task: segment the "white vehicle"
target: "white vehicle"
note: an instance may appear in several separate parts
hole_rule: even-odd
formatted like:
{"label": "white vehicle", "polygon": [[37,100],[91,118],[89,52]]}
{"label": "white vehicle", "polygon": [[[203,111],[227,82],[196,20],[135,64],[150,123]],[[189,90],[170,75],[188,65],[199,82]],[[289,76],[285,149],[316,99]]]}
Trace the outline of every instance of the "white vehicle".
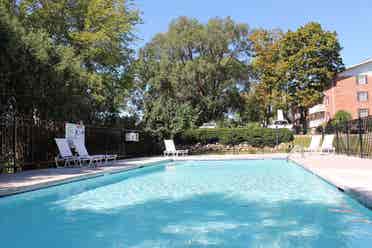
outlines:
{"label": "white vehicle", "polygon": [[210,129],[217,128],[217,126],[216,122],[212,121],[211,122],[203,123],[203,125],[198,128],[202,129]]}
{"label": "white vehicle", "polygon": [[293,125],[288,123],[288,121],[284,119],[284,115],[282,110],[280,109],[278,109],[277,112],[277,120],[274,121],[273,124],[268,125],[268,128],[275,129],[286,129],[293,130]]}
{"label": "white vehicle", "polygon": [[284,120],[275,120],[273,124],[269,125],[268,124],[268,128],[277,129],[287,129],[291,130],[293,129],[293,125],[288,123],[288,121]]}

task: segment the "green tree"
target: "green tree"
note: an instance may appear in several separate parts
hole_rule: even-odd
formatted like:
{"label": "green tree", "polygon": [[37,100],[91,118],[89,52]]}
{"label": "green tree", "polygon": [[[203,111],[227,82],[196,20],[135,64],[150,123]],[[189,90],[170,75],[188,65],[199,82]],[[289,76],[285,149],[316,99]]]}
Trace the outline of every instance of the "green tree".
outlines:
{"label": "green tree", "polygon": [[283,89],[283,81],[285,73],[282,66],[282,62],[280,59],[280,41],[283,36],[283,32],[279,30],[268,30],[258,29],[250,36],[253,46],[253,53],[252,66],[257,83],[255,86],[256,104],[260,105],[260,119],[266,126],[276,109],[280,108],[284,110],[288,110],[287,108],[285,94],[286,93]]}
{"label": "green tree", "polygon": [[17,99],[18,111],[24,114],[31,114],[36,108],[42,118],[59,119],[87,119],[87,115],[89,108],[88,96],[85,90],[89,87],[94,88],[99,88],[101,84],[101,79],[94,74],[88,72],[81,67],[82,61],[79,56],[76,56],[72,48],[61,45],[55,45],[46,32],[39,30],[27,31],[9,9],[9,5],[5,5],[1,3],[0,8],[0,95],[3,97],[2,102],[14,95]]}
{"label": "green tree", "polygon": [[199,116],[199,113],[197,109],[194,109],[188,104],[177,103],[175,99],[161,97],[152,102],[148,102],[145,107],[145,113],[144,117],[145,129],[151,132],[155,136],[156,136],[161,140],[165,138],[173,138],[176,134],[180,133],[184,130],[195,128],[195,123]]}
{"label": "green tree", "polygon": [[262,122],[267,110],[264,103],[260,103],[260,101],[262,101],[261,95],[257,94],[256,90],[253,88],[251,91],[242,95],[244,102],[244,106],[241,112],[241,115],[242,123]]}
{"label": "green tree", "polygon": [[90,103],[92,107],[91,111],[96,113],[94,117],[98,118],[113,119],[118,116],[120,110],[124,105],[124,97],[128,95],[128,90],[131,86],[132,79],[128,70],[134,55],[134,51],[131,46],[135,39],[132,31],[134,26],[140,22],[139,12],[132,7],[131,1],[123,0],[55,0],[51,1],[39,0],[20,0],[16,2],[17,4],[17,15],[27,29],[31,30],[43,30],[50,36],[54,43],[60,45],[71,48],[76,55],[80,58],[84,69],[102,79],[100,87],[95,87],[89,88],[90,94],[96,97]]}
{"label": "green tree", "polygon": [[337,73],[344,69],[340,53],[341,47],[338,41],[336,33],[323,30],[320,24],[312,22],[301,27],[295,31],[288,31],[280,41],[280,53],[281,67],[286,76],[285,81],[284,88],[287,92],[287,99],[293,111],[300,114],[300,118],[304,131],[306,130],[306,121],[309,108],[321,102],[323,98],[323,92],[331,83]]}
{"label": "green tree", "polygon": [[144,97],[140,107],[144,109],[144,120],[150,123],[157,120],[151,118],[153,109],[144,107],[150,104],[163,104],[154,109],[164,109],[168,106],[157,99],[161,98],[174,101],[179,106],[189,106],[198,112],[196,124],[200,124],[207,121],[223,118],[225,113],[239,108],[242,103],[240,93],[248,88],[250,71],[249,62],[251,47],[249,36],[250,31],[247,25],[235,23],[231,18],[222,19],[216,18],[210,20],[206,25],[202,24],[195,19],[181,17],[171,23],[167,32],[156,35],[139,53],[139,58],[136,64],[136,72],[137,88]]}
{"label": "green tree", "polygon": [[344,110],[340,110],[338,111],[337,111],[332,121],[332,125],[338,125],[343,124],[348,121],[352,119],[352,115],[348,112]]}

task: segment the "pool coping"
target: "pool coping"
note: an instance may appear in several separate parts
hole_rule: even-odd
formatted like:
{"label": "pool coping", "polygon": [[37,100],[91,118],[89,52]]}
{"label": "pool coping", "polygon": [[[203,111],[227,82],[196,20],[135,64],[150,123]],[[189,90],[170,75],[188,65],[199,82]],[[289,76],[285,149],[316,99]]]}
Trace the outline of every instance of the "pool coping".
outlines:
{"label": "pool coping", "polygon": [[[79,175],[74,176],[64,179],[57,179],[45,182],[37,183],[31,185],[15,187],[11,187],[3,189],[0,189],[0,198],[19,194],[38,190],[66,184],[96,178],[108,175],[111,175],[134,170],[159,164],[165,162],[171,162],[171,159],[161,159],[163,160],[145,162],[145,163],[134,165],[129,165],[123,166],[119,168],[114,168],[109,170],[103,171],[94,171]],[[64,168],[67,170],[70,168]]]}
{"label": "pool coping", "polygon": [[306,171],[317,177],[321,180],[336,188],[337,189],[350,197],[355,200],[363,206],[370,210],[372,210],[372,196],[367,194],[367,192],[358,190],[346,185],[346,184],[340,182],[340,180],[335,180],[335,178],[332,178],[328,176],[323,175],[312,168],[309,168],[306,164],[299,161],[293,158],[288,157],[288,159],[287,160],[291,162],[300,167]]}

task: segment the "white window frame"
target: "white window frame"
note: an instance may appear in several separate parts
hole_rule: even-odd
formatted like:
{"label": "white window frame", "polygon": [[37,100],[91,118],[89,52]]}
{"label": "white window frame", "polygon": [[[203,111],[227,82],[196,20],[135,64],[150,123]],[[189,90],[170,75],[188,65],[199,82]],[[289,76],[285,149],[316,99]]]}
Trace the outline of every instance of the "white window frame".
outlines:
{"label": "white window frame", "polygon": [[368,79],[367,75],[361,74],[357,76],[356,79],[358,85],[364,85],[368,84]]}
{"label": "white window frame", "polygon": [[[358,102],[363,102],[368,101],[369,95],[368,96],[368,91],[358,91],[357,94],[357,98]],[[360,96],[362,95],[366,97],[365,98],[361,98]]]}
{"label": "white window frame", "polygon": [[[368,117],[369,115],[369,109],[367,108],[362,108],[358,109],[358,117],[361,118]],[[362,111],[366,111],[367,115],[362,116],[361,113]]]}

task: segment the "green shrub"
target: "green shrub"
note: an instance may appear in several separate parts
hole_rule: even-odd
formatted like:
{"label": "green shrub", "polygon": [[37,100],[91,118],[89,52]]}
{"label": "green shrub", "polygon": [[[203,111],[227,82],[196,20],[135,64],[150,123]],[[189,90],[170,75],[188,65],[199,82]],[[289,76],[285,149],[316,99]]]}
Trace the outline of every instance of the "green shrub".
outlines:
{"label": "green shrub", "polygon": [[197,129],[187,130],[182,133],[176,137],[178,143],[185,144],[189,145],[199,143],[204,144],[208,144],[219,143],[227,145],[232,145],[239,144],[244,142],[254,147],[262,147],[266,146],[273,147],[278,143],[286,143],[292,141],[294,137],[292,131],[285,129],[277,129],[279,130],[264,128],[255,125],[250,128],[227,128],[205,129]]}
{"label": "green shrub", "polygon": [[337,125],[341,125],[345,123],[346,122],[350,121],[352,119],[352,115],[348,112],[343,110],[338,110],[335,115],[333,121],[332,119],[332,123],[335,127]]}
{"label": "green shrub", "polygon": [[308,147],[310,145],[311,139],[311,135],[295,135],[294,140],[294,145],[297,146],[304,147]]}

